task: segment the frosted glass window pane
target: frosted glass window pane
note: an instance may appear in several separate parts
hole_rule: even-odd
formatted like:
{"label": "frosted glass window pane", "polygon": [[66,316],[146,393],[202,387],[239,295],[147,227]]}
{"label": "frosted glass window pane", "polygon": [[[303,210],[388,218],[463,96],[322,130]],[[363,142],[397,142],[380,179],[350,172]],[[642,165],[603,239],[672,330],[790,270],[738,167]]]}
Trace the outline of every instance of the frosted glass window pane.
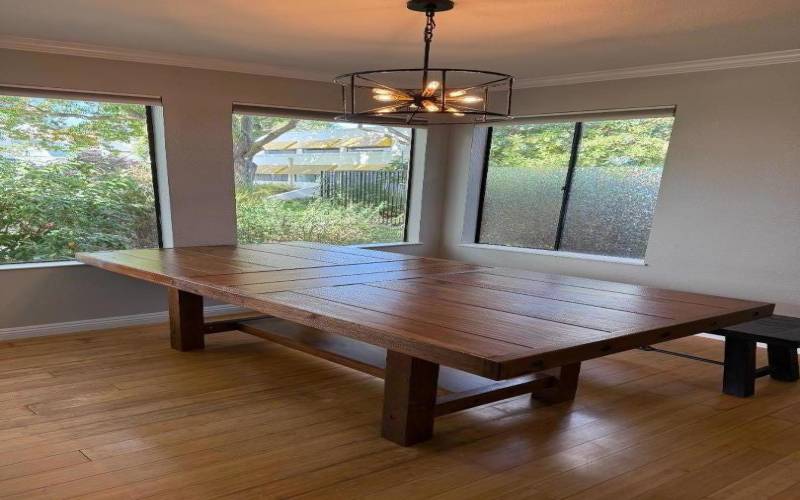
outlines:
{"label": "frosted glass window pane", "polygon": [[566,215],[563,235],[560,250],[583,253],[636,258],[644,258],[652,222],[673,121],[671,117],[588,122],[584,124]]}
{"label": "frosted glass window pane", "polygon": [[479,243],[543,249],[554,249],[555,241],[569,159],[575,123],[553,123],[494,127],[485,186]]}

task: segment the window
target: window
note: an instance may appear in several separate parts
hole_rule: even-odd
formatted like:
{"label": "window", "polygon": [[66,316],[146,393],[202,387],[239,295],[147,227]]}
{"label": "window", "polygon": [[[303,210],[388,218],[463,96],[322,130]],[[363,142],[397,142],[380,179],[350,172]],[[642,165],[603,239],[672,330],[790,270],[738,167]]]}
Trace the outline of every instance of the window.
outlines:
{"label": "window", "polygon": [[489,129],[480,217],[476,239],[479,243],[642,259],[645,254],[673,121],[672,117],[647,118],[496,126]]}
{"label": "window", "polygon": [[146,247],[158,247],[160,236],[155,181],[150,146],[151,129],[150,110],[146,105],[55,98],[0,95],[0,264],[68,260],[77,252]]}
{"label": "window", "polygon": [[302,240],[344,244],[405,241],[406,215],[414,129],[262,115],[247,112],[233,114],[234,166],[238,242],[243,243]]}

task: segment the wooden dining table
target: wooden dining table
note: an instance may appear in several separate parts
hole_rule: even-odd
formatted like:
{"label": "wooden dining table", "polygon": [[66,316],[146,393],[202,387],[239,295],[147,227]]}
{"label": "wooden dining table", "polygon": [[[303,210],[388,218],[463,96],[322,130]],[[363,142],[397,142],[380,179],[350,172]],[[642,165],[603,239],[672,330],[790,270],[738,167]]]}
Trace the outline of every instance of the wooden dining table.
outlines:
{"label": "wooden dining table", "polygon": [[[385,378],[382,436],[401,445],[411,445],[432,438],[435,417],[524,394],[546,402],[557,403],[574,399],[582,361],[738,324],[771,315],[774,304],[526,270],[475,265],[461,262],[354,247],[307,242],[278,243],[112,251],[77,254],[80,261],[103,269],[167,287],[172,348],[182,351],[203,349],[205,335],[237,329]],[[241,306],[262,315],[256,318],[206,322],[203,313],[203,297]]]}

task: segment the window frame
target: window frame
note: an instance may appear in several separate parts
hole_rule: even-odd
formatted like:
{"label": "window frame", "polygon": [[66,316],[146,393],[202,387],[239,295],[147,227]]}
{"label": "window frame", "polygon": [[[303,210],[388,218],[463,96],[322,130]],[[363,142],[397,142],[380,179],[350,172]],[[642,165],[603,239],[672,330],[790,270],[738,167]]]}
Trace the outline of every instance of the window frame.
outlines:
{"label": "window frame", "polygon": [[145,105],[146,109],[146,125],[148,137],[148,145],[151,170],[151,178],[153,187],[155,211],[158,248],[164,248],[164,241],[162,225],[162,216],[157,159],[156,150],[157,146],[155,136],[155,131],[153,109],[153,105]]}
{"label": "window frame", "polygon": [[[251,114],[256,116],[275,117],[283,117],[299,120],[337,122],[336,118],[340,114],[327,111],[309,109],[273,107],[233,102],[231,114]],[[415,161],[418,130],[427,127],[411,126],[402,123],[395,126],[401,128],[407,128],[411,130],[411,136],[409,144],[409,155],[406,192],[405,215],[404,220],[403,239],[400,241],[369,243],[358,244],[357,246],[367,245],[372,246],[385,246],[415,244],[418,243],[409,241],[409,229],[411,200],[413,192],[413,179],[416,166]],[[351,123],[362,123],[366,125],[388,126],[380,123],[366,122],[347,122]]]}
{"label": "window frame", "polygon": [[[43,90],[0,86],[0,95],[6,95],[45,99],[55,99],[79,101],[123,103],[137,104],[145,107],[146,130],[148,137],[148,153],[153,191],[156,223],[157,248],[164,248],[164,238],[162,224],[162,216],[157,157],[157,147],[153,108],[156,104],[152,103],[152,99],[147,99],[144,103],[137,98],[128,99],[124,96],[108,96],[104,95],[69,91],[59,92],[50,92]],[[68,259],[0,263],[0,271],[57,267],[81,266],[86,265],[74,258]]]}
{"label": "window frame", "polygon": [[409,153],[408,172],[406,178],[407,185],[406,188],[406,202],[404,223],[403,240],[396,243],[408,243],[409,237],[409,225],[410,209],[415,161],[414,162],[416,144],[417,130],[415,127],[411,127],[411,137],[409,145]]}
{"label": "window frame", "polygon": [[[482,247],[492,247],[529,253],[550,255],[616,262],[633,263],[644,263],[648,246],[645,249],[645,254],[641,258],[567,251],[561,249],[569,201],[571,194],[575,171],[577,168],[584,125],[585,121],[594,121],[627,119],[631,120],[651,117],[645,113],[640,115],[627,113],[624,117],[606,116],[600,114],[596,116],[574,116],[574,120],[568,120],[574,123],[573,133],[569,159],[562,189],[563,194],[560,209],[558,223],[553,248],[548,249],[529,247],[520,247],[495,243],[481,242],[480,238],[484,215],[484,204],[485,200],[494,126],[485,127],[486,131],[486,136],[480,174],[480,180],[474,237],[466,245]],[[560,121],[557,114],[552,122],[544,120],[538,123],[554,123]],[[673,107],[669,116],[675,116]],[[559,118],[571,118],[568,114]],[[663,167],[666,168],[666,154]]]}

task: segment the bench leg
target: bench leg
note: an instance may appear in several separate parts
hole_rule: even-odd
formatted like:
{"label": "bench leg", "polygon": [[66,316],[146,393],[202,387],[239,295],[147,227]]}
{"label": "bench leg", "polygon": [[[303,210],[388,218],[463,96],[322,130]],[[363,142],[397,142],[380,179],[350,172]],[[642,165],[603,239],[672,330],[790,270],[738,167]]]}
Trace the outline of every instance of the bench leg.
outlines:
{"label": "bench leg", "polygon": [[386,359],[382,433],[383,437],[403,446],[409,446],[430,439],[433,433],[439,365],[401,353],[389,350]]}
{"label": "bench leg", "polygon": [[723,393],[739,397],[748,397],[753,395],[755,390],[756,366],[756,342],[732,336],[726,336],[725,343],[725,354],[723,380]]}
{"label": "bench leg", "polygon": [[580,371],[581,363],[573,363],[560,368],[557,377],[558,381],[555,386],[531,393],[532,399],[549,403],[558,403],[574,399],[577,390]]}
{"label": "bench leg", "polygon": [[796,347],[780,345],[768,345],[768,358],[769,362],[770,376],[774,379],[782,381],[797,381],[800,377],[798,366],[798,356]]}
{"label": "bench leg", "polygon": [[171,347],[179,351],[186,351],[204,348],[204,331],[203,300],[202,296],[172,288],[168,288],[168,293]]}

